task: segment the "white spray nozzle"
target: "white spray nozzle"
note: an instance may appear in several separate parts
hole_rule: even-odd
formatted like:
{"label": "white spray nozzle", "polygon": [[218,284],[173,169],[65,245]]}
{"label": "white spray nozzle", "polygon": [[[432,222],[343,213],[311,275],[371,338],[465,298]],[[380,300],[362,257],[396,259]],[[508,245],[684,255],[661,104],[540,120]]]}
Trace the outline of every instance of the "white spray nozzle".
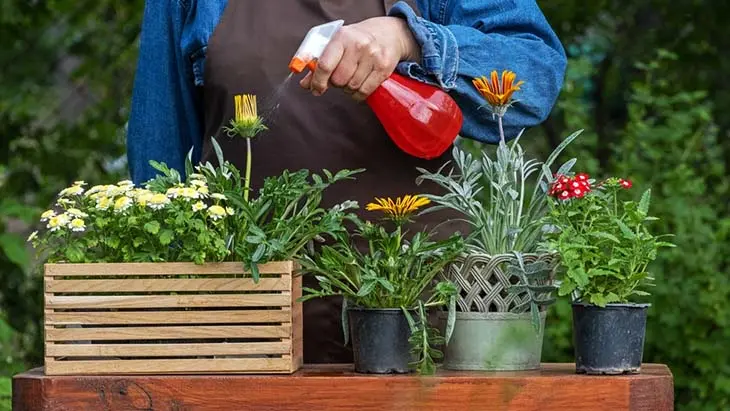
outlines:
{"label": "white spray nozzle", "polygon": [[301,73],[304,69],[308,67],[313,70],[316,64],[316,60],[320,58],[324,50],[339,29],[344,24],[344,20],[337,20],[314,27],[309,30],[289,64],[290,71],[297,73]]}

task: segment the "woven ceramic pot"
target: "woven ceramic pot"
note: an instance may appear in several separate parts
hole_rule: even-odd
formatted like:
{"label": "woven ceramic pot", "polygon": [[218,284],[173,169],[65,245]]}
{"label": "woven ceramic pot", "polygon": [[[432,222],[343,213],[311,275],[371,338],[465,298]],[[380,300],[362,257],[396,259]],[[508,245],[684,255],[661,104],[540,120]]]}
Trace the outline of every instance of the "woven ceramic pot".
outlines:
{"label": "woven ceramic pot", "polygon": [[[456,284],[458,289],[456,321],[451,339],[444,349],[444,368],[455,370],[511,371],[537,369],[540,365],[546,313],[543,308],[538,312],[539,328],[535,328],[530,302],[537,298],[550,298],[550,292],[532,293],[525,289],[524,285],[543,286],[552,286],[557,259],[553,254],[524,254],[520,265],[515,254],[489,255],[473,254],[457,260],[448,267],[444,275]],[[444,322],[447,313],[441,313]]]}

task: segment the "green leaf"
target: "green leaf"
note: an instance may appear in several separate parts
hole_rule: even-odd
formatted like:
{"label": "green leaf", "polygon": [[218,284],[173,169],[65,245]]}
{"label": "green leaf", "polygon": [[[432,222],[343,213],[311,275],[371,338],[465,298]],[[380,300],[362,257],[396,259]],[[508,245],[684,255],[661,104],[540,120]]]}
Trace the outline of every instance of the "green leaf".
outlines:
{"label": "green leaf", "polygon": [[632,240],[636,238],[636,236],[634,232],[622,221],[618,219],[615,219],[615,221],[620,230],[625,238],[630,239]]}
{"label": "green leaf", "polygon": [[251,258],[252,262],[256,263],[260,262],[266,250],[266,245],[264,244],[259,244],[255,250]]}
{"label": "green leaf", "polygon": [[136,248],[145,243],[146,241],[146,239],[142,237],[135,237],[133,240],[133,246]]}
{"label": "green leaf", "polygon": [[573,292],[576,288],[575,284],[572,281],[568,280],[564,280],[561,284],[559,288],[558,293],[559,296],[563,296],[568,295]]}
{"label": "green leaf", "polygon": [[160,223],[156,221],[150,221],[144,225],[144,230],[150,233],[151,234],[155,235],[159,232],[160,228]]}
{"label": "green leaf", "polygon": [[607,297],[602,294],[591,294],[589,302],[600,307],[605,307],[607,303],[607,299],[605,298]]}
{"label": "green leaf", "polygon": [[594,237],[601,238],[609,240],[618,244],[620,244],[620,240],[618,238],[611,234],[603,232],[589,232],[588,235]]}
{"label": "green leaf", "polygon": [[83,262],[84,256],[84,251],[76,244],[71,244],[67,246],[65,251],[65,255],[68,260],[73,263],[78,263]]}
{"label": "green leaf", "polygon": [[445,340],[448,344],[452,336],[455,326],[456,314],[455,316],[456,310],[456,295],[452,295],[449,300],[448,313],[447,318],[447,322],[444,335]]}
{"label": "green leaf", "polygon": [[165,246],[170,244],[172,241],[174,237],[174,232],[169,229],[165,229],[160,233],[159,238],[160,244]]}
{"label": "green leaf", "polygon": [[344,345],[347,345],[349,341],[349,330],[348,311],[347,313],[348,307],[348,301],[347,297],[343,297],[341,313],[341,321],[343,333],[344,341]]}
{"label": "green leaf", "polygon": [[649,208],[651,196],[651,189],[647,189],[643,194],[640,200],[638,211],[644,216],[648,215]]}
{"label": "green leaf", "polygon": [[362,287],[360,289],[357,294],[358,297],[365,297],[371,293],[374,289],[377,283],[376,281],[369,281],[365,283],[364,283]]}
{"label": "green leaf", "polygon": [[13,263],[24,269],[29,265],[29,256],[25,246],[25,241],[18,235],[7,233],[2,233],[0,236],[0,248],[7,258],[9,260]]}

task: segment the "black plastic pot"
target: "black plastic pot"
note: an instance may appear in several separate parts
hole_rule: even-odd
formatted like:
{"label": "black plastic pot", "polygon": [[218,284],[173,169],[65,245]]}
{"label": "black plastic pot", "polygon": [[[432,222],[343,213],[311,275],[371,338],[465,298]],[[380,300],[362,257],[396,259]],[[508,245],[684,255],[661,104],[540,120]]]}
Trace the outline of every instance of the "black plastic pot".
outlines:
{"label": "black plastic pot", "polygon": [[607,374],[611,375],[639,373],[642,361],[645,336],[647,309],[651,304],[609,304],[604,308],[592,305],[580,303],[573,303],[573,336],[575,352],[576,372],[590,374]]}
{"label": "black plastic pot", "polygon": [[350,329],[354,358],[355,371],[359,373],[389,374],[410,372],[409,364],[411,357],[409,341],[410,333],[408,322],[401,309],[366,309],[352,308],[348,310]]}

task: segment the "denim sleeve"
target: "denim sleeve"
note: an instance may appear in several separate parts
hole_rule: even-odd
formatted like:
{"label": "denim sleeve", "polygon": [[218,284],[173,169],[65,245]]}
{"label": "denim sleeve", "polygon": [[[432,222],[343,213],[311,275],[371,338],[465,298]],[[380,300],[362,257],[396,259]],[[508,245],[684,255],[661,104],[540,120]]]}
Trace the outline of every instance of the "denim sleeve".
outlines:
{"label": "denim sleeve", "polygon": [[525,83],[514,96],[517,101],[504,117],[506,137],[513,138],[524,128],[537,125],[546,119],[556,101],[563,83],[567,60],[563,47],[534,0],[418,0],[422,17],[418,17],[405,2],[398,2],[388,14],[406,19],[422,51],[422,60],[418,62],[404,62],[398,65],[398,72],[421,81],[436,85],[448,90],[462,109],[464,116],[461,136],[489,143],[499,142],[499,135],[496,122],[489,111],[481,107],[485,102],[472,83],[472,79],[484,75],[488,76],[492,70],[511,70]]}
{"label": "denim sleeve", "polygon": [[145,4],[140,43],[139,58],[135,78],[127,135],[127,155],[131,178],[137,185],[156,176],[156,172],[149,164],[149,160],[156,160],[180,171],[184,171],[184,158],[192,146],[198,145],[202,135],[198,96],[195,87],[191,64],[181,45],[181,41],[191,7],[190,0],[147,0]]}

